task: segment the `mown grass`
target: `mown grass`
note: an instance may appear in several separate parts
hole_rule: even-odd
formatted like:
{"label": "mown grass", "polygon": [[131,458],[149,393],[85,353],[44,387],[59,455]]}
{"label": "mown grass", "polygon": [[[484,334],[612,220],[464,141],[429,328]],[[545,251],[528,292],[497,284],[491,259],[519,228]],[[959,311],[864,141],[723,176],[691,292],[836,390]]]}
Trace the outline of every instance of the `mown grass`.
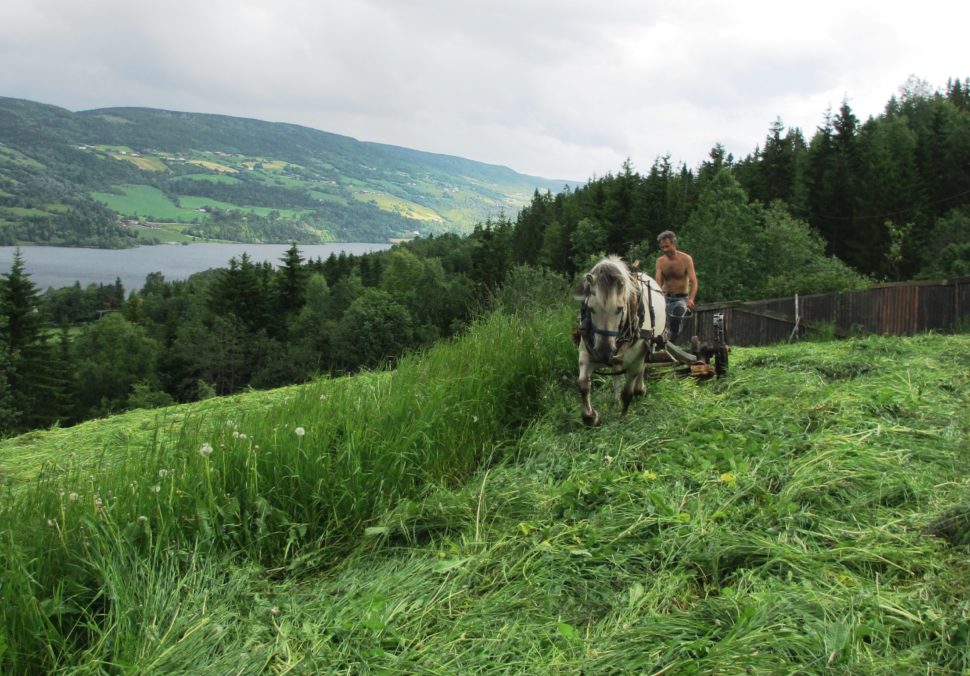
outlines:
{"label": "mown grass", "polygon": [[[742,673],[961,673],[970,668],[967,546],[929,534],[939,515],[969,499],[970,336],[881,338],[734,351],[729,377],[709,383],[666,377],[649,382],[650,394],[621,419],[603,382],[593,395],[606,420],[598,430],[580,423],[568,329],[571,311],[527,324],[495,316],[458,341],[405,361],[393,372],[290,389],[265,409],[203,412],[184,418],[177,434],[145,444],[97,470],[76,460],[6,501],[0,528],[5,665],[14,672],[30,669],[232,673]],[[200,443],[212,443],[212,455],[199,456]]]}

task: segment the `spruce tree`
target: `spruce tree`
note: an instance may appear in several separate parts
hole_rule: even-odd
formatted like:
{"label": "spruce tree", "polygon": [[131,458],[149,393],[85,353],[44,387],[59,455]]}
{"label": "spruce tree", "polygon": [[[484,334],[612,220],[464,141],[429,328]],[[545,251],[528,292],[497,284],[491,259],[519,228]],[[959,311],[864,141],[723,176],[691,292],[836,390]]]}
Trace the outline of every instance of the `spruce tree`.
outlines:
{"label": "spruce tree", "polygon": [[0,292],[0,344],[6,352],[8,398],[17,414],[11,428],[18,431],[47,426],[61,419],[67,413],[61,409],[64,374],[55,351],[47,343],[43,331],[45,322],[40,309],[40,296],[27,271],[19,247],[15,252],[10,272],[3,275]]}
{"label": "spruce tree", "polygon": [[277,312],[280,319],[279,325],[284,327],[287,319],[295,315],[303,307],[308,271],[303,264],[304,260],[295,242],[294,242],[281,259],[282,264],[277,273]]}

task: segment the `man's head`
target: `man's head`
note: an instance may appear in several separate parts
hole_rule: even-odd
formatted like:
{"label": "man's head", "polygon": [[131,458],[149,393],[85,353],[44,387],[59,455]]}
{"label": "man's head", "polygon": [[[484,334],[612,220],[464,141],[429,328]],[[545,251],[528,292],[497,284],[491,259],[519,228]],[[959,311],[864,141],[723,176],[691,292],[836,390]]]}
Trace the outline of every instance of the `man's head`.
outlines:
{"label": "man's head", "polygon": [[669,230],[666,230],[658,235],[658,242],[664,254],[672,258],[677,252],[677,237],[675,233]]}

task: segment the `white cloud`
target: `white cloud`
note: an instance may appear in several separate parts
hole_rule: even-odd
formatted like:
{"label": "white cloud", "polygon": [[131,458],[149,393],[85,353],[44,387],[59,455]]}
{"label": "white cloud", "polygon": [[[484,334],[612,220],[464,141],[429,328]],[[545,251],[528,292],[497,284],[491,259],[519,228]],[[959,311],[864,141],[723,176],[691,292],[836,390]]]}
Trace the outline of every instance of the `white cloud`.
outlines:
{"label": "white cloud", "polygon": [[970,17],[968,6],[931,0],[922,3],[766,2],[671,2],[620,0],[596,4],[583,0],[499,0],[458,3],[442,0],[323,0],[176,0],[159,4],[142,0],[36,0],[0,4],[0,95],[33,99],[73,109],[128,105],[228,114],[297,123],[353,137],[504,164],[524,173],[579,180],[617,170],[625,157],[644,170],[661,154],[694,167],[718,141],[738,157],[753,151],[777,116],[809,135],[846,96],[859,118],[875,115],[911,73],[942,86],[947,77],[966,77],[962,28]]}

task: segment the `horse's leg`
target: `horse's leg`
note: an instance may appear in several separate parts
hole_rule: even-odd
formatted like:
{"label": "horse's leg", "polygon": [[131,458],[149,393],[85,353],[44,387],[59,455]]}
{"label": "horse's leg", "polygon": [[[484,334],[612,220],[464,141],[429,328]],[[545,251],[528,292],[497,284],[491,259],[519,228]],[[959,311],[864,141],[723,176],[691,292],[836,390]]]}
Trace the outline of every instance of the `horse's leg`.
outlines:
{"label": "horse's leg", "polygon": [[637,396],[644,396],[646,393],[645,379],[646,361],[646,355],[643,364],[636,372],[636,376],[634,384],[634,394]]}
{"label": "horse's leg", "polygon": [[581,400],[581,407],[582,419],[585,424],[589,426],[598,426],[600,423],[600,415],[592,408],[590,397],[591,384],[589,359],[585,349],[581,345],[579,355],[579,375],[577,379],[577,386]]}
{"label": "horse's leg", "polygon": [[626,416],[629,406],[635,395],[640,394],[639,389],[643,388],[642,380],[643,376],[644,361],[642,355],[634,360],[629,366],[626,372],[626,380],[622,392],[622,408],[621,415]]}

